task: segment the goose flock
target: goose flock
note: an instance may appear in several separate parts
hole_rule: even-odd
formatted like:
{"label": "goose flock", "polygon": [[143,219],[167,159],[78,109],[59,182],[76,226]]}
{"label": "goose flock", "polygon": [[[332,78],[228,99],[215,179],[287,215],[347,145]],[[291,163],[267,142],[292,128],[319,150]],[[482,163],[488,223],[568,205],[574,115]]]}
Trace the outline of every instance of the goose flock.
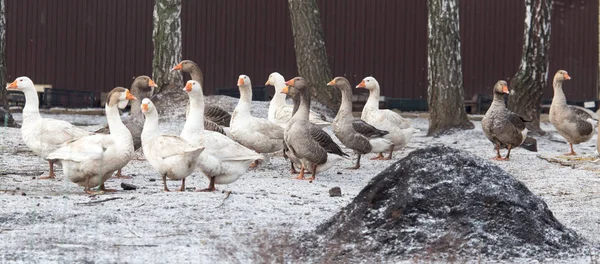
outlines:
{"label": "goose flock", "polygon": [[[240,74],[237,83],[240,93],[239,101],[232,114],[220,107],[204,105],[203,76],[199,66],[190,60],[184,60],[171,69],[190,73],[191,78],[182,89],[189,95],[185,123],[179,135],[160,135],[158,110],[151,99],[156,85],[149,76],[138,76],[129,89],[116,87],[108,94],[105,107],[108,126],[95,132],[88,132],[64,121],[41,117],[34,83],[27,77],[17,77],[6,89],[24,92],[26,102],[23,111],[22,138],[29,149],[49,163],[49,174],[39,179],[55,179],[54,164],[61,165],[65,177],[84,188],[87,194],[100,194],[116,190],[106,189],[103,183],[116,172],[122,178],[121,169],[127,165],[136,150],[141,147],[146,159],[162,178],[165,192],[169,190],[165,179],[181,180],[179,191],[185,191],[185,178],[199,171],[209,179],[208,188],[196,188],[196,191],[215,191],[215,184],[228,184],[234,182],[249,170],[267,161],[276,153],[283,152],[284,158],[289,159],[291,173],[297,174],[296,179],[315,180],[317,175],[350,158],[335,141],[339,142],[356,154],[356,163],[347,169],[359,169],[361,156],[371,153],[375,155],[371,160],[391,160],[394,152],[407,146],[415,131],[410,121],[393,111],[379,108],[380,86],[376,79],[370,76],[363,79],[354,89],[368,89],[369,95],[360,118],[354,117],[352,111],[352,85],[345,77],[336,77],[327,84],[341,91],[341,104],[332,123],[320,114],[311,110],[311,84],[301,76],[286,81],[277,71],[269,75],[265,84],[275,86],[275,93],[269,105],[267,119],[252,116],[252,84],[249,76]],[[495,148],[497,160],[509,160],[511,150],[521,145],[527,136],[526,124],[530,120],[507,110],[503,96],[509,93],[507,82],[500,79],[493,88],[493,102],[482,120],[482,129]],[[567,105],[561,83],[571,78],[565,70],[559,70],[554,77],[554,96],[550,110],[550,121],[571,146],[568,155],[575,155],[573,145],[590,140],[597,124],[596,114],[584,108]],[[122,120],[119,111],[131,103],[130,115]],[[337,141],[323,129],[330,126]],[[500,154],[500,149],[509,149],[504,159]],[[287,104],[286,97],[290,97],[294,104]]]}

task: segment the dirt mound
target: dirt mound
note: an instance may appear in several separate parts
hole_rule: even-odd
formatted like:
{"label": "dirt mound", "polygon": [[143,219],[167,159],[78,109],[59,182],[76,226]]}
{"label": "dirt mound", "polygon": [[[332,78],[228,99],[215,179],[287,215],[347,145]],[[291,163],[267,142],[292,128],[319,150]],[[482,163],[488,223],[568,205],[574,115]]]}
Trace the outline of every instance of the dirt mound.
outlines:
{"label": "dirt mound", "polygon": [[481,255],[488,258],[549,257],[561,257],[573,252],[585,243],[574,231],[567,228],[556,219],[544,201],[536,196],[522,183],[500,168],[467,152],[445,147],[431,147],[415,151],[377,175],[348,206],[322,225],[312,234],[304,237],[304,246],[313,257],[332,257],[325,244],[336,245],[341,249],[335,258],[346,257],[353,252],[391,257],[429,256],[433,255],[475,257]]}

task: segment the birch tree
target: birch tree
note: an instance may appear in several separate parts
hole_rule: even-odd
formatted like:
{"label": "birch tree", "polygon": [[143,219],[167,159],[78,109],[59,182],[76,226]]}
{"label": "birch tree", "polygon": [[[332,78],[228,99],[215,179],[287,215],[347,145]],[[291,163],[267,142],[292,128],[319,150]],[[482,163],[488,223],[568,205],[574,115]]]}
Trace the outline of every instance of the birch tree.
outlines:
{"label": "birch tree", "polygon": [[6,33],[6,29],[5,25],[6,21],[5,16],[5,0],[0,0],[0,83],[3,87],[0,87],[0,102],[3,106],[4,110],[0,109],[0,126],[14,126],[14,120],[11,115],[8,111],[9,109],[8,104],[7,91],[4,86],[7,84],[6,55]]}
{"label": "birch tree", "polygon": [[309,81],[312,85],[312,93],[315,100],[328,107],[335,110],[339,108],[341,97],[334,87],[328,87],[327,84],[332,78],[331,71],[328,62],[323,30],[321,24],[318,6],[316,0],[288,0],[288,6],[290,14],[296,60],[298,71],[300,75]]}
{"label": "birch tree", "polygon": [[461,59],[461,51],[459,29],[459,19],[458,0],[428,0],[428,106],[430,115],[429,136],[435,136],[453,129],[471,129],[475,126],[469,121],[465,109],[464,102],[463,81]]}
{"label": "birch tree", "polygon": [[152,76],[158,87],[156,92],[163,93],[167,90],[172,90],[177,93],[185,95],[181,89],[172,89],[183,87],[183,79],[180,71],[171,71],[172,67],[181,61],[182,55],[182,42],[181,21],[180,17],[182,0],[156,0],[153,15],[153,42],[154,46],[153,69]]}
{"label": "birch tree", "polygon": [[552,0],[525,0],[525,15],[524,40],[521,63],[517,72],[510,82],[510,93],[508,103],[508,108],[523,117],[532,121],[527,124],[527,128],[532,132],[542,135],[546,133],[540,128],[540,118],[541,102],[544,88],[547,84],[547,79],[549,60],[548,60],[550,44],[551,26],[550,22],[552,10]]}

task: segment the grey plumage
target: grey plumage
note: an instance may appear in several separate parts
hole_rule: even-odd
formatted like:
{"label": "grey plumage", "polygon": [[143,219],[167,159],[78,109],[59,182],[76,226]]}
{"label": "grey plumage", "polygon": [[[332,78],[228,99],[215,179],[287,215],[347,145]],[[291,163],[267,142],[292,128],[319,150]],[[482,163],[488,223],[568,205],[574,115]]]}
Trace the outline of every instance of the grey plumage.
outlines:
{"label": "grey plumage", "polygon": [[[131,86],[130,90],[131,94],[135,96],[136,100],[130,100],[131,108],[130,113],[128,117],[122,119],[122,121],[129,130],[132,136],[135,151],[136,150],[141,147],[141,135],[143,127],[144,121],[144,117],[142,113],[140,108],[141,102],[144,98],[151,98],[154,90],[150,85],[150,77],[143,75],[135,78]],[[109,129],[107,124],[104,127],[95,131],[95,133],[109,134]]]}
{"label": "grey plumage", "polygon": [[526,120],[506,108],[504,100],[504,94],[508,92],[507,83],[502,80],[497,82],[493,90],[494,98],[490,107],[482,120],[482,128],[486,136],[494,145],[497,151],[497,158],[500,159],[499,148],[508,148],[509,150],[508,158],[510,153],[510,149],[520,146],[526,138]]}

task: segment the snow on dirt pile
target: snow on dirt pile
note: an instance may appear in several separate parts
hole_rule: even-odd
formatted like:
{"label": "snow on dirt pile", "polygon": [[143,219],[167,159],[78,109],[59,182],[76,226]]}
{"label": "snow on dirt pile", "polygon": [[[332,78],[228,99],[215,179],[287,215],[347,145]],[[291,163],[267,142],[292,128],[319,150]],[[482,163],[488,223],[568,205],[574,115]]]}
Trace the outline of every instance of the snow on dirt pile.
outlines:
{"label": "snow on dirt pile", "polygon": [[[435,146],[417,150],[380,173],[363,189],[351,203],[329,220],[318,227],[314,234],[303,238],[307,249],[315,249],[312,255],[318,258],[332,254],[318,244],[354,245],[354,250],[340,251],[339,256],[355,251],[358,245],[362,254],[369,252],[390,257],[428,256],[432,254],[442,256],[455,255],[469,257],[481,255],[487,258],[559,257],[574,253],[586,242],[572,230],[567,228],[558,221],[543,200],[536,196],[522,183],[500,168],[469,153],[443,146]],[[309,246],[305,243],[316,243]]]}

